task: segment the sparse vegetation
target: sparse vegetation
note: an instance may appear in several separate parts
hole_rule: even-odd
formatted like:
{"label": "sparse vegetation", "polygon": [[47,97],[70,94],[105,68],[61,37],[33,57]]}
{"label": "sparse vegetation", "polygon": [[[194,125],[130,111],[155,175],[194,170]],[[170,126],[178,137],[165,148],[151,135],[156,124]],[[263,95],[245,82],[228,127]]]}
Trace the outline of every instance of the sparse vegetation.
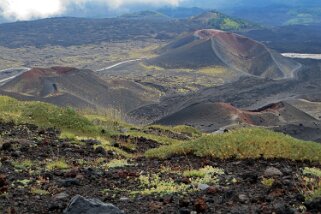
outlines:
{"label": "sparse vegetation", "polygon": [[207,67],[199,69],[198,72],[201,73],[209,75],[217,76],[218,75],[222,75],[226,74],[227,71],[228,73],[228,69],[224,67],[215,66],[217,67]]}
{"label": "sparse vegetation", "polygon": [[139,178],[140,183],[144,190],[140,191],[135,191],[131,193],[134,195],[139,194],[146,195],[155,194],[165,195],[178,192],[186,192],[189,186],[185,184],[179,184],[175,183],[173,179],[162,180],[160,176],[156,174],[148,176],[141,175]]}
{"label": "sparse vegetation", "polygon": [[224,174],[224,171],[222,169],[211,167],[213,166],[206,166],[197,170],[188,170],[183,172],[183,175],[187,177],[195,178],[205,178],[207,176],[215,174]]}
{"label": "sparse vegetation", "polygon": [[189,177],[191,180],[192,185],[196,186],[199,184],[215,184],[219,181],[217,177],[217,175],[221,175],[224,174],[224,170],[223,170],[219,168],[215,168],[211,166],[206,166],[197,170],[192,170],[184,171],[182,176]]}
{"label": "sparse vegetation", "polygon": [[70,167],[65,160],[62,159],[58,160],[50,161],[50,162],[46,164],[46,169],[50,171],[58,169],[58,170],[62,170],[69,169]]}
{"label": "sparse vegetation", "polygon": [[307,201],[316,198],[321,197],[321,169],[305,167],[303,170],[303,181],[305,185],[304,189],[303,187],[303,192],[305,196]]}
{"label": "sparse vegetation", "polygon": [[20,180],[17,180],[15,183],[15,184],[25,186],[29,185],[32,181],[28,179],[24,179]]}
{"label": "sparse vegetation", "polygon": [[[160,174],[147,175],[149,176],[142,175],[138,178],[144,190],[132,192],[134,194],[139,193],[145,195],[155,194],[159,194],[164,195],[174,193],[186,193],[192,191],[197,191],[198,185],[201,184],[215,184],[219,181],[217,176],[223,174],[224,174],[224,170],[210,166],[205,166],[205,167],[198,169],[187,170],[182,172],[178,171],[175,171],[175,174],[186,177],[190,178],[190,184],[179,183],[175,182],[172,178],[168,178],[164,179]],[[172,170],[163,168],[161,173],[170,172],[174,173]]]}
{"label": "sparse vegetation", "polygon": [[165,69],[161,67],[154,65],[147,65],[143,63],[140,63],[140,66],[146,70],[149,71],[164,71]]}
{"label": "sparse vegetation", "polygon": [[29,169],[33,166],[33,162],[30,160],[24,160],[20,161],[14,161],[13,164],[14,168],[18,170],[25,170]]}
{"label": "sparse vegetation", "polygon": [[41,195],[39,196],[49,195],[50,193],[46,190],[44,190],[36,188],[31,188],[31,193],[35,195]]}
{"label": "sparse vegetation", "polygon": [[213,18],[210,18],[208,21],[208,25],[214,28],[225,30],[239,30],[249,28],[256,28],[259,26],[240,19],[234,19],[219,12],[215,11],[211,11]]}
{"label": "sparse vegetation", "polygon": [[105,165],[108,168],[118,168],[128,166],[130,165],[127,160],[123,159],[115,159],[113,160],[112,160]]}
{"label": "sparse vegetation", "polygon": [[270,158],[283,158],[293,160],[308,160],[321,162],[320,151],[321,153],[321,145],[313,142],[309,142],[301,141],[280,133],[276,133],[262,128],[242,128],[244,129],[235,130],[228,133],[207,135],[193,141],[186,143],[177,144],[169,146],[164,146],[146,152],[146,156],[149,157],[165,158],[174,155],[193,154],[199,156],[207,156],[224,159],[235,157],[240,159],[249,158],[257,158],[261,157]]}
{"label": "sparse vegetation", "polygon": [[303,174],[306,175],[311,175],[319,177],[321,177],[321,170],[317,168],[313,168],[305,167],[303,171]]}
{"label": "sparse vegetation", "polygon": [[12,98],[0,96],[0,118],[6,121],[13,121],[17,123],[28,123],[37,125],[41,127],[56,127],[62,130],[76,133],[80,133],[95,134],[99,133],[98,128],[93,125],[89,120],[81,116],[74,110],[70,108],[60,108],[50,104],[39,102],[28,102],[18,101]]}

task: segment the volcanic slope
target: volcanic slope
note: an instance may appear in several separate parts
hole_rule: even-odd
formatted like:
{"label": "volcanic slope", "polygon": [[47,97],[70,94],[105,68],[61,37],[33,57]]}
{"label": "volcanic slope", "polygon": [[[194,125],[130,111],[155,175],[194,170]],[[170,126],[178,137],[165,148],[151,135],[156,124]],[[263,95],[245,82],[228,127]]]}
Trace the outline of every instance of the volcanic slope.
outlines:
{"label": "volcanic slope", "polygon": [[[208,132],[211,132],[228,128],[242,126],[260,126],[273,128],[278,127],[279,131],[285,132],[290,131],[291,132],[294,130],[286,130],[291,125],[296,127],[310,124],[313,126],[319,126],[314,128],[317,133],[313,134],[320,137],[321,131],[320,133],[319,121],[303,111],[296,108],[287,102],[284,101],[268,105],[256,110],[248,111],[250,110],[243,110],[226,103],[219,103],[205,102],[191,105],[183,109],[156,122],[157,124],[170,125],[187,124]],[[295,137],[306,139],[308,136],[302,136],[297,133],[288,133],[297,136]],[[309,139],[315,140],[317,137],[311,135]]]}
{"label": "volcanic slope", "polygon": [[125,112],[149,103],[158,98],[158,93],[155,91],[133,82],[129,81],[120,81],[112,80],[108,82],[101,79],[91,70],[82,70],[74,68],[64,67],[54,67],[50,68],[34,68],[26,72],[0,87],[0,94],[9,95],[16,98],[26,100],[37,100],[51,103],[62,106],[72,106],[78,108],[112,108]]}
{"label": "volcanic slope", "polygon": [[260,43],[250,39],[233,33],[210,29],[196,31],[192,34],[186,35],[173,42],[159,50],[160,56],[146,61],[150,64],[166,68],[192,68],[194,69],[208,67],[224,67],[228,68],[232,71],[265,78],[278,79],[290,78],[294,77],[296,72],[301,66],[300,64],[290,59],[285,58],[278,53],[268,48],[264,45]]}

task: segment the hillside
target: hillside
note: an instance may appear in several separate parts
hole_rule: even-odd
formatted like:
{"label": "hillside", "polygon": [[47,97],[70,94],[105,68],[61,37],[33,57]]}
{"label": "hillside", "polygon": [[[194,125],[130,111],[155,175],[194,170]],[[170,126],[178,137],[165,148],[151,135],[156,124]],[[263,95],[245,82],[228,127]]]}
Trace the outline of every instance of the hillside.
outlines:
{"label": "hillside", "polygon": [[199,15],[192,18],[191,18],[190,22],[195,23],[200,22],[198,23],[203,23],[206,27],[207,28],[211,28],[224,30],[229,31],[235,31],[254,28],[259,28],[259,26],[255,24],[251,23],[247,21],[231,17],[217,11],[208,11]]}
{"label": "hillside", "polygon": [[321,30],[321,24],[312,24],[308,25],[292,25],[272,28],[251,30],[247,32],[241,32],[241,34],[263,43],[271,48],[276,50],[281,53],[313,53],[317,54],[320,53],[321,41],[320,42]]}
{"label": "hillside", "polygon": [[64,67],[54,67],[50,68],[34,68],[16,77],[7,83],[0,87],[0,93],[25,100],[37,100],[51,103],[62,106],[72,106],[78,108],[84,108],[99,109],[108,108],[117,110],[124,113],[138,107],[152,102],[158,99],[158,95],[157,91],[145,87],[136,83],[129,81],[105,81],[98,77],[93,71]]}
{"label": "hillside", "polygon": [[57,45],[65,47],[69,47],[74,45],[99,44],[103,42],[137,40],[142,41],[149,39],[157,39],[170,40],[182,33],[205,28],[214,27],[225,30],[234,30],[234,31],[257,28],[252,25],[245,24],[236,19],[230,18],[226,18],[227,16],[220,14],[217,25],[214,17],[205,22],[199,18],[191,18],[179,19],[171,18],[158,12],[150,11],[144,11],[142,12],[128,14],[121,17],[100,19],[63,17],[59,18],[51,18],[38,20],[0,24],[0,46],[11,48],[17,48],[26,46],[39,47],[44,47],[50,45]]}
{"label": "hillside", "polygon": [[318,182],[321,178],[320,152],[321,148],[320,144],[297,140],[283,134],[279,134],[263,129],[242,129],[222,134],[213,135],[203,134],[193,128],[184,126],[174,127],[155,126],[141,127],[112,121],[101,115],[88,115],[83,112],[79,113],[69,108],[59,108],[52,105],[38,102],[22,102],[6,97],[0,97],[0,152],[1,156],[0,179],[0,194],[6,197],[0,197],[0,210],[18,213],[79,213],[85,210],[96,213],[97,209],[105,212],[124,213],[156,213],[191,212],[206,213],[248,210],[250,206],[261,212],[289,213],[304,210],[313,213],[317,212],[321,186]]}
{"label": "hillside", "polygon": [[[244,126],[263,126],[279,132],[286,133],[296,138],[320,142],[321,131],[319,110],[320,108],[319,98],[320,78],[319,65],[318,61],[304,60],[299,61],[304,64],[303,69],[299,71],[298,78],[278,80],[274,80],[258,78],[253,76],[249,77],[243,77],[233,82],[217,86],[205,88],[196,92],[180,96],[164,97],[159,103],[148,105],[130,112],[130,116],[139,122],[169,125],[185,124],[194,126],[201,130],[209,132],[222,131],[225,129],[231,129]],[[304,102],[301,98],[306,99]]]}
{"label": "hillside", "polygon": [[[221,131],[246,126],[259,126],[271,128],[279,127],[278,130],[302,139],[318,140],[321,133],[320,125],[319,121],[306,113],[285,102],[274,103],[256,110],[244,110],[236,108],[230,104],[222,103],[215,103],[206,102],[202,103],[194,104],[170,115],[165,117],[160,120],[155,122],[156,124],[173,125],[183,124],[192,126],[204,131],[210,132]],[[294,133],[295,127],[296,125],[298,130],[299,124],[301,124],[301,131],[304,132],[302,123],[306,125],[314,123],[314,131],[311,127],[310,133],[306,126],[306,133]],[[293,129],[282,129],[283,126],[290,127],[291,123],[293,125]]]}
{"label": "hillside", "polygon": [[284,57],[260,43],[245,37],[232,33],[216,30],[200,30],[186,36],[184,36],[166,46],[160,50],[161,56],[148,60],[148,63],[166,68],[196,68],[221,66],[226,67],[232,70],[261,77],[276,79],[287,78],[291,78],[295,76],[295,72],[300,68],[300,65],[294,61]]}

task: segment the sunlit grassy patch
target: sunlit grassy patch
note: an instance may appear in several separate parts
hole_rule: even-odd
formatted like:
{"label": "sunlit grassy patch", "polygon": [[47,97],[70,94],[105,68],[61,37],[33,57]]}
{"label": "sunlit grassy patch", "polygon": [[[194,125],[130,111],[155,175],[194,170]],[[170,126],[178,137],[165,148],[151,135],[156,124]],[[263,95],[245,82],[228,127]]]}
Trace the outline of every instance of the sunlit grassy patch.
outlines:
{"label": "sunlit grassy patch", "polygon": [[106,164],[105,165],[106,168],[118,168],[128,166],[132,165],[131,164],[130,165],[126,159],[115,159],[113,160],[112,160]]}
{"label": "sunlit grassy patch", "polygon": [[163,146],[159,148],[150,150],[146,152],[146,157],[157,158],[165,158],[176,155],[192,154],[198,156],[208,156],[216,158],[225,159],[233,157],[240,159],[249,158],[257,158],[261,157],[270,158],[283,158],[293,160],[308,160],[321,162],[321,145],[317,143],[298,140],[281,133],[277,133],[261,128],[245,128],[243,129],[235,130],[228,133],[206,135],[190,142],[171,145],[167,146]]}
{"label": "sunlit grassy patch", "polygon": [[0,96],[0,118],[5,121],[13,121],[17,123],[27,123],[34,124],[41,127],[56,127],[64,131],[68,131],[74,133],[80,133],[95,134],[99,133],[99,128],[93,125],[89,120],[84,117],[80,115],[74,110],[70,108],[60,108],[50,104],[39,102],[34,102],[28,101],[26,102],[3,96]]}
{"label": "sunlit grassy patch", "polygon": [[50,161],[50,162],[46,164],[46,169],[50,171],[58,169],[58,170],[62,170],[69,169],[70,167],[66,161],[62,159],[58,160]]}
{"label": "sunlit grassy patch", "polygon": [[138,64],[143,68],[148,71],[164,71],[165,69],[161,67],[154,65],[149,65],[142,63]]}
{"label": "sunlit grassy patch", "polygon": [[[164,195],[174,193],[185,193],[193,191],[198,191],[198,184],[206,184],[210,185],[217,184],[219,180],[218,175],[224,174],[224,170],[210,166],[206,166],[199,169],[193,169],[184,171],[174,170],[167,167],[161,169],[160,174],[142,175],[139,177],[139,181],[143,190],[133,192],[133,194],[141,194],[145,195],[156,194]],[[190,184],[180,183],[175,182],[172,178],[164,178],[162,173],[174,173],[180,176],[186,177],[190,179]]]}
{"label": "sunlit grassy patch", "polygon": [[213,76],[224,74],[229,71],[226,68],[217,66],[215,67],[208,67],[202,68],[197,72],[209,75],[215,75]]}

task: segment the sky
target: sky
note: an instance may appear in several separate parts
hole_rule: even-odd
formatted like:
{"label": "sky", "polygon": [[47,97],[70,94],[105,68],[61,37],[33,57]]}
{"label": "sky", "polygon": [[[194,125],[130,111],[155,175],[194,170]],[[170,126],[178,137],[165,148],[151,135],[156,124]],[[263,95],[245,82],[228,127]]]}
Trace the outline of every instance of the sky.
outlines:
{"label": "sky", "polygon": [[232,6],[250,6],[270,4],[272,2],[288,4],[294,3],[319,1],[321,0],[306,0],[302,1],[298,0],[0,0],[0,18],[10,21],[23,20],[28,20],[33,19],[67,15],[68,16],[94,16],[98,14],[107,17],[122,13],[128,12],[135,8],[147,8],[145,9],[169,6],[173,7],[180,6],[191,7],[195,6],[218,9],[218,8]]}
{"label": "sky", "polygon": [[123,10],[124,8],[134,6],[138,4],[141,4],[157,6],[178,6],[182,0],[0,0],[0,11],[1,16],[7,19],[18,20],[28,20],[34,18],[44,18],[52,16],[58,16],[68,12],[69,11],[82,10],[86,10],[86,7],[90,7],[92,5],[99,5],[104,8],[108,9],[109,11],[116,10]]}

